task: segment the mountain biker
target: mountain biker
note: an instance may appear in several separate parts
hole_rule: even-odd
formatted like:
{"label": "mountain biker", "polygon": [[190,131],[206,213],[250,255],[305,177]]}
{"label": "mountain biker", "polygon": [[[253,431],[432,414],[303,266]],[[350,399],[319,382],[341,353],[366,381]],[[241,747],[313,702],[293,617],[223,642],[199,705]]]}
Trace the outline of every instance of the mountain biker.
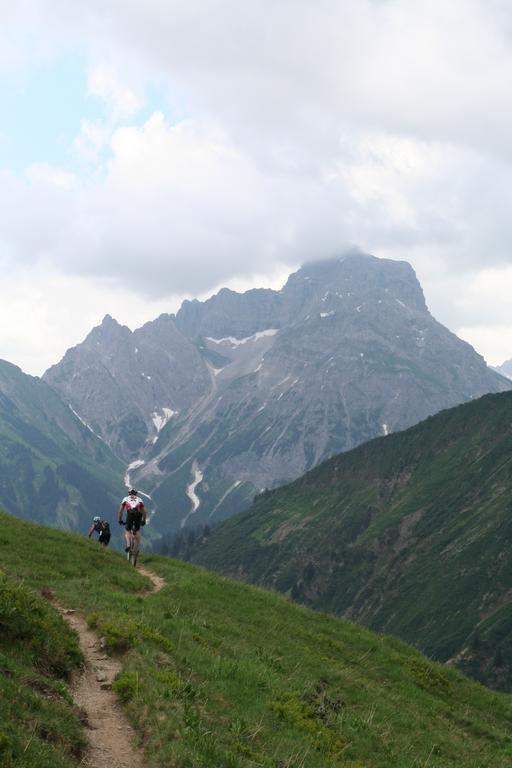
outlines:
{"label": "mountain biker", "polygon": [[95,532],[99,533],[99,537],[98,539],[99,543],[105,546],[108,546],[111,536],[110,527],[109,523],[98,516],[94,516],[93,520],[88,532],[88,538],[91,538],[92,534]]}
{"label": "mountain biker", "polygon": [[127,496],[122,500],[118,515],[118,521],[120,525],[123,524],[123,511],[126,511],[125,536],[126,545],[125,552],[129,552],[130,548],[130,534],[132,530],[138,544],[140,546],[141,534],[140,527],[146,524],[147,513],[143,502],[139,496],[137,490],[132,488]]}

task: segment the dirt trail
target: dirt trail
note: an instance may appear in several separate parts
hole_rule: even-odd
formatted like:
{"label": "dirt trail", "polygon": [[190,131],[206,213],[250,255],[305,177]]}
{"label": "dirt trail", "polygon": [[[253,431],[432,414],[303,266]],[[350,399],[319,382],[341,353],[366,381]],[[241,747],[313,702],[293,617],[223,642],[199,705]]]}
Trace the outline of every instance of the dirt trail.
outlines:
{"label": "dirt trail", "polygon": [[[144,768],[144,763],[141,750],[136,744],[135,731],[129,724],[115,694],[111,690],[112,682],[121,669],[121,662],[106,655],[97,633],[90,629],[84,619],[73,611],[60,608],[62,615],[79,636],[80,647],[85,660],[84,668],[72,685],[73,698],[84,714],[87,734],[90,746],[80,764],[86,768]],[[158,592],[165,586],[165,580],[147,569],[140,566],[139,572],[151,580],[153,587],[151,594]]]}
{"label": "dirt trail", "polygon": [[159,592],[163,587],[164,587],[166,583],[164,578],[159,576],[150,570],[145,568],[142,566],[138,566],[137,571],[142,575],[148,578],[152,582],[153,586],[152,594]]}

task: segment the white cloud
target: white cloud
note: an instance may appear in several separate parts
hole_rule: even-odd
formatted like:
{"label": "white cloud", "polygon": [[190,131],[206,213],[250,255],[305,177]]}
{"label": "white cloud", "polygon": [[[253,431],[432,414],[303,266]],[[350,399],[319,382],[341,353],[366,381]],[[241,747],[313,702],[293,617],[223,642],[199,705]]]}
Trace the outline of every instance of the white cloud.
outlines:
{"label": "white cloud", "polygon": [[39,163],[31,165],[27,168],[26,177],[29,183],[34,187],[43,187],[47,189],[55,188],[70,191],[76,186],[76,178],[74,174],[60,168],[54,167],[46,163]]}
{"label": "white cloud", "polygon": [[[229,280],[249,281],[255,273],[267,273],[336,252],[352,242],[379,255],[411,260],[425,284],[427,297],[436,315],[453,328],[495,328],[487,334],[504,335],[512,320],[497,317],[497,307],[509,302],[496,282],[486,283],[489,268],[503,277],[512,261],[511,170],[512,107],[507,96],[512,72],[512,8],[498,0],[383,0],[335,0],[240,3],[230,0],[148,0],[143,7],[135,0],[91,0],[77,5],[58,0],[33,0],[4,18],[7,28],[17,20],[38,31],[43,53],[51,45],[86,47],[90,54],[89,91],[106,105],[105,120],[83,121],[73,149],[91,164],[93,172],[81,179],[45,165],[17,177],[7,171],[0,173],[1,261],[48,265],[55,274],[94,282],[106,291],[137,291],[144,302],[179,293],[199,294]],[[157,111],[141,125],[139,116],[148,82],[164,84],[169,101],[165,117]],[[461,301],[462,285],[471,299]]]}
{"label": "white cloud", "polygon": [[79,158],[91,163],[99,163],[101,154],[108,146],[110,141],[112,130],[107,127],[103,121],[94,121],[83,119],[82,118],[80,132],[76,137],[73,144],[73,148]]}
{"label": "white cloud", "polygon": [[485,358],[488,364],[495,366],[500,365],[504,362],[510,360],[512,355],[512,324],[503,326],[501,325],[486,325],[464,326],[458,328],[457,335],[464,340],[468,342],[477,350],[485,350]]}
{"label": "white cloud", "polygon": [[[28,269],[11,265],[2,269],[2,300],[0,304],[0,358],[20,365],[24,371],[33,375],[40,375],[51,365],[59,360],[68,348],[82,341],[94,326],[99,325],[107,312],[133,330],[163,313],[177,312],[183,299],[191,296],[169,294],[158,300],[142,297],[138,291],[118,287],[108,282],[100,283],[94,279],[63,275],[61,271],[55,271],[46,264],[41,263]],[[229,280],[226,285],[233,290],[246,290],[251,287],[270,287],[276,289],[281,287],[287,276],[284,272],[274,271],[269,274],[255,275],[252,281]]]}
{"label": "white cloud", "polygon": [[[156,112],[142,127],[118,128],[111,138],[111,158],[104,174],[83,182],[77,181],[66,193],[55,185],[58,169],[44,178],[29,172],[23,180],[6,173],[0,181],[0,195],[7,221],[5,233],[10,239],[8,249],[24,260],[44,259],[56,269],[79,275],[95,275],[125,286],[137,286],[148,295],[164,295],[175,291],[200,293],[228,279],[270,270],[282,263],[295,264],[307,258],[346,246],[346,229],[340,204],[348,201],[344,183],[331,182],[326,194],[322,183],[307,176],[299,183],[281,173],[264,171],[226,139],[219,127],[190,121],[171,126]],[[20,211],[40,209],[28,234]]]}
{"label": "white cloud", "polygon": [[179,306],[178,300],[171,296],[161,301],[144,301],[137,293],[78,277],[66,276],[41,264],[28,270],[15,267],[3,272],[2,283],[3,290],[0,305],[0,357],[20,365],[28,373],[41,375],[48,366],[60,359],[67,349],[83,340],[93,326],[98,325],[107,312],[133,329],[164,312],[172,311]]}
{"label": "white cloud", "polygon": [[103,100],[109,110],[117,120],[127,119],[135,115],[141,109],[141,101],[133,91],[124,83],[120,79],[114,67],[105,61],[101,61],[93,66],[89,74],[88,83],[89,93]]}

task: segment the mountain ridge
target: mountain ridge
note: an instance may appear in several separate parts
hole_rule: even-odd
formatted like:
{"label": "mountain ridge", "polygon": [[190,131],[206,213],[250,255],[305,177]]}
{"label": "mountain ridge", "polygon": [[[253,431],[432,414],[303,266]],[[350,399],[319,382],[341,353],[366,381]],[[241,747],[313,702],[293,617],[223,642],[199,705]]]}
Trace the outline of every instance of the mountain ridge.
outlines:
{"label": "mountain ridge", "polygon": [[40,379],[23,373],[19,367],[0,359],[0,503],[13,513],[23,518],[74,529],[87,527],[93,514],[110,515],[114,507],[116,488],[122,487],[122,465],[112,452],[60,397],[56,391]]}
{"label": "mountain ridge", "polygon": [[194,522],[222,519],[247,506],[257,491],[288,482],[326,458],[379,435],[406,427],[436,411],[492,391],[509,390],[510,382],[488,369],[482,357],[431,317],[420,285],[410,264],[350,252],[341,258],[314,262],[293,273],[280,291],[256,288],[241,294],[224,288],[205,302],[185,301],[176,315],[163,315],[131,333],[108,317],[43,376],[133,469],[131,477],[151,495],[159,511],[154,521],[161,532]]}
{"label": "mountain ridge", "polygon": [[439,413],[405,431],[373,440],[327,461],[289,485],[259,495],[249,510],[222,523],[198,543],[183,542],[181,554],[218,572],[282,591],[307,605],[348,617],[377,631],[391,633],[417,645],[424,652],[442,661],[451,660],[478,679],[507,691],[512,690],[512,563],[509,544],[512,539],[509,498],[512,492],[512,392],[483,396],[482,398]]}

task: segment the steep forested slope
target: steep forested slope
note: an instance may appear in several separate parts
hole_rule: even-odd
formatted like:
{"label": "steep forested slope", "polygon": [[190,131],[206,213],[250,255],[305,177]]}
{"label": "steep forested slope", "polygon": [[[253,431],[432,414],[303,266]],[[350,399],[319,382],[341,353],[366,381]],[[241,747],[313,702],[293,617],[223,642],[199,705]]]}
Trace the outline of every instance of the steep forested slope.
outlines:
{"label": "steep forested slope", "polygon": [[491,395],[439,414],[402,433],[378,439],[328,461],[289,486],[259,495],[250,511],[224,523],[188,554],[193,560],[225,573],[279,589],[306,604],[352,618],[374,629],[395,634],[441,660],[453,659],[465,670],[494,686],[512,690],[512,394]]}
{"label": "steep forested slope", "polygon": [[123,466],[108,447],[73,412],[52,388],[38,378],[26,375],[18,367],[0,360],[0,504],[16,516],[70,529],[84,528],[94,514],[112,517],[117,498],[123,490]]}
{"label": "steep forested slope", "polygon": [[[60,641],[54,631],[62,622],[27,591],[28,587],[57,597],[64,605],[86,614],[88,621],[104,639],[106,653],[119,655],[124,668],[114,684],[145,750],[148,768],[300,768],[408,768],[427,765],[432,768],[506,768],[512,761],[512,704],[508,696],[497,694],[430,660],[397,640],[373,634],[350,623],[297,606],[277,594],[229,581],[197,567],[152,556],[145,560],[168,584],[159,594],[151,594],[148,580],[133,570],[121,556],[71,534],[42,528],[0,514],[0,560],[9,577],[6,593],[0,578],[0,725],[0,764],[9,768],[70,768],[82,759],[79,724],[68,721],[68,690],[30,672],[31,658],[45,662],[52,649],[59,651],[63,674],[76,662],[76,646],[62,628]],[[55,763],[26,759],[42,741]],[[27,616],[25,599],[31,599],[38,616]],[[25,655],[24,670],[16,666],[19,655]],[[21,599],[13,604],[13,588],[20,591]],[[39,646],[46,630],[49,643]],[[6,707],[6,695],[15,701]]]}

